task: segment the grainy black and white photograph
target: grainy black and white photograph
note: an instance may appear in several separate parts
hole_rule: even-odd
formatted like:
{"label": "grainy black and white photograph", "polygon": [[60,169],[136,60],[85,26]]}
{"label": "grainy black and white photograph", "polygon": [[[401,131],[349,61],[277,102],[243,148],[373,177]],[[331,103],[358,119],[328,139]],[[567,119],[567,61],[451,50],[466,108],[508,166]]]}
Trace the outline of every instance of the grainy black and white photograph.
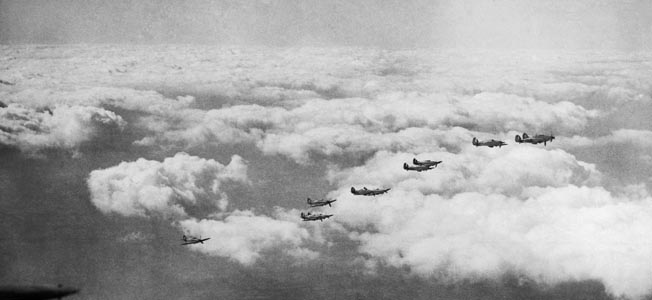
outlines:
{"label": "grainy black and white photograph", "polygon": [[1,1],[0,6],[0,299],[185,300],[227,299],[322,300],[469,300],[652,300],[652,2],[645,0],[249,0],[115,0]]}

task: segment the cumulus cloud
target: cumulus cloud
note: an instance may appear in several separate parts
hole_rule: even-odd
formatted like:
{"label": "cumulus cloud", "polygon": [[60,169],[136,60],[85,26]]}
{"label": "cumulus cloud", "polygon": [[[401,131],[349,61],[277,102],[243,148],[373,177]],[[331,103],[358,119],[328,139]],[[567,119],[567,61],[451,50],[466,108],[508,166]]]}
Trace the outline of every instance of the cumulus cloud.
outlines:
{"label": "cumulus cloud", "polygon": [[[420,51],[389,51],[347,48],[335,49],[304,48],[287,51],[280,49],[252,49],[162,47],[155,50],[127,47],[118,53],[111,47],[96,47],[93,56],[72,46],[66,54],[46,63],[9,51],[24,68],[7,70],[19,83],[17,88],[0,92],[9,101],[41,106],[56,103],[86,103],[90,105],[109,105],[148,113],[135,124],[153,133],[135,142],[139,147],[182,143],[191,147],[207,143],[254,143],[266,154],[287,156],[301,163],[309,162],[313,156],[335,157],[351,153],[358,155],[385,149],[400,151],[415,151],[424,147],[417,140],[428,139],[438,145],[438,138],[424,133],[411,141],[405,130],[428,129],[445,131],[457,127],[478,131],[502,132],[513,130],[554,131],[558,134],[577,134],[599,113],[565,101],[575,89],[554,87],[546,68],[563,66],[569,61],[544,53],[536,60],[527,53],[516,53],[506,56],[491,52],[471,52],[464,55],[451,51],[436,53]],[[40,49],[42,55],[51,58],[53,49]],[[176,95],[192,94],[196,97],[168,97],[161,93]],[[539,91],[555,90],[554,96],[542,95]],[[160,93],[146,90],[160,86],[164,83]],[[547,83],[553,87],[535,88]],[[569,84],[578,84],[574,76]],[[210,99],[197,99],[205,95]]]}
{"label": "cumulus cloud", "polygon": [[196,207],[218,208],[224,212],[228,204],[228,196],[221,189],[222,183],[229,182],[247,183],[247,166],[241,157],[234,155],[228,165],[224,165],[212,159],[205,159],[183,153],[178,153],[173,157],[167,158],[162,162],[140,159],[134,162],[124,162],[116,166],[91,172],[88,181],[88,185],[91,192],[91,200],[97,208],[106,213],[117,213],[124,216],[171,216],[179,218],[185,218],[194,213],[203,213]]}
{"label": "cumulus cloud", "polygon": [[500,149],[478,148],[468,145],[460,153],[454,154],[447,152],[428,152],[419,154],[419,159],[443,160],[443,162],[436,170],[420,173],[404,171],[401,167],[404,163],[410,163],[416,155],[407,153],[379,152],[362,166],[341,169],[334,166],[329,172],[327,179],[345,189],[352,185],[362,185],[391,186],[408,190],[417,190],[425,194],[445,194],[450,195],[463,192],[497,193],[516,196],[520,196],[524,188],[530,186],[545,186],[561,187],[569,184],[582,185],[597,185],[600,181],[601,175],[593,165],[577,160],[573,155],[558,149],[550,151],[543,149],[517,145]]}
{"label": "cumulus cloud", "polygon": [[646,237],[650,230],[650,198],[633,202],[627,199],[615,197],[601,188],[568,186],[561,188],[545,188],[535,191],[533,196],[526,201],[495,194],[489,196],[477,193],[460,193],[447,200],[437,195],[424,196],[401,192],[360,209],[376,225],[377,232],[354,232],[350,235],[362,243],[360,251],[395,266],[408,265],[418,274],[431,275],[443,268],[457,276],[492,276],[515,269],[551,284],[566,280],[599,279],[614,293],[641,296],[648,292],[650,287],[650,265],[639,263],[651,254]]}
{"label": "cumulus cloud", "polygon": [[[206,142],[227,143],[254,143],[266,154],[284,154],[301,163],[309,162],[312,154],[330,157],[373,152],[381,149],[414,151],[428,147],[446,146],[451,140],[459,140],[458,132],[449,128],[462,127],[479,131],[505,132],[512,128],[548,128],[554,126],[558,132],[574,132],[597,114],[568,102],[551,104],[530,99],[500,94],[481,94],[471,97],[451,97],[439,94],[424,95],[397,93],[380,97],[374,100],[358,98],[309,101],[300,106],[291,109],[253,105],[241,105],[206,112],[200,123],[187,129],[163,132],[163,139],[169,141],[183,140],[192,145]],[[141,144],[153,143],[154,139],[141,140]]]}
{"label": "cumulus cloud", "polygon": [[264,252],[280,250],[287,255],[300,259],[315,259],[319,254],[301,246],[305,241],[310,239],[310,234],[308,230],[299,226],[297,222],[273,218],[262,215],[256,215],[250,211],[237,211],[228,214],[223,220],[205,219],[200,220],[194,219],[188,219],[180,222],[180,227],[185,231],[205,237],[211,237],[217,241],[208,241],[204,244],[192,246],[195,250],[211,255],[227,257],[246,265],[250,265],[260,258]]}
{"label": "cumulus cloud", "polygon": [[619,144],[624,145],[632,145],[641,148],[648,148],[652,147],[652,131],[632,129],[617,129],[608,135],[592,138],[577,136],[578,135],[561,140],[563,146],[570,147],[596,147]]}
{"label": "cumulus cloud", "polygon": [[[88,183],[96,206],[103,212],[131,216],[173,216],[181,231],[212,238],[206,244],[189,248],[249,265],[274,251],[298,258],[316,258],[319,254],[307,246],[310,242],[333,243],[331,230],[357,243],[367,266],[379,261],[394,266],[407,266],[417,274],[430,275],[442,269],[462,277],[495,276],[513,268],[541,281],[554,283],[574,279],[600,279],[614,294],[641,295],[650,289],[649,247],[644,243],[650,227],[649,192],[643,182],[628,182],[624,187],[604,187],[611,178],[604,162],[581,151],[589,146],[603,150],[614,145],[634,145],[642,153],[652,139],[641,117],[633,117],[631,129],[622,129],[624,107],[640,105],[644,116],[650,89],[650,54],[468,51],[396,51],[350,48],[312,48],[290,49],[165,46],[157,47],[127,47],[95,46],[92,52],[85,47],[70,46],[64,51],[54,48],[23,50],[9,48],[4,52],[12,58],[0,75],[15,84],[0,89],[0,98],[14,110],[20,107],[31,117],[50,118],[38,108],[96,106],[97,113],[114,108],[135,119],[128,124],[141,133],[134,142],[141,152],[159,146],[172,151],[232,145],[256,147],[264,155],[281,155],[303,164],[314,163],[329,170],[325,177],[334,187],[329,196],[339,198],[331,212],[336,215],[317,230],[297,220],[295,210],[279,209],[270,216],[248,210],[228,211],[224,182],[246,182],[244,163],[235,157],[228,166],[183,154],[159,162],[142,159],[91,173]],[[558,138],[546,147],[513,144],[515,132],[554,133]],[[421,173],[405,172],[400,166],[414,158],[444,160],[436,170]],[[374,197],[354,197],[347,191],[351,186],[392,187],[390,194]],[[477,148],[470,146],[471,137],[504,139],[509,145],[500,149]],[[69,128],[96,128],[120,123],[117,116],[111,124],[92,119]],[[79,142],[55,129],[57,133],[54,144],[78,146]],[[18,122],[25,132],[38,127]],[[282,188],[293,189],[305,182],[296,182]],[[256,152],[247,160],[265,159]],[[74,136],[93,136],[81,130]]]}
{"label": "cumulus cloud", "polygon": [[[401,193],[378,204],[384,211],[369,206],[364,210],[373,212],[370,219],[378,219],[377,232],[355,233],[351,235],[362,242],[361,251],[392,265],[408,265],[417,273],[429,275],[442,268],[458,276],[493,276],[512,269],[526,272],[530,276],[553,284],[564,280],[599,279],[615,294],[644,295],[650,288],[650,266],[639,262],[651,254],[645,238],[650,229],[650,198],[634,202],[616,197],[601,188],[568,186],[561,188],[548,188],[537,191],[535,196],[524,201],[497,194],[487,196],[476,193],[460,193],[449,199],[443,199],[437,195],[421,197]],[[411,209],[400,209],[406,205]]]}
{"label": "cumulus cloud", "polygon": [[[467,148],[455,155],[445,152],[422,153],[418,158],[444,160],[436,170],[420,173],[403,171],[400,167],[402,163],[411,161],[413,154],[380,152],[362,166],[343,169],[331,169],[329,179],[341,188],[329,195],[339,199],[332,212],[338,217],[333,221],[343,224],[344,232],[352,239],[360,242],[359,251],[368,255],[370,260],[396,266],[409,266],[413,272],[426,276],[479,277],[494,277],[515,270],[544,283],[557,283],[568,280],[598,279],[604,282],[609,291],[617,295],[643,296],[652,288],[652,267],[642,261],[651,254],[646,238],[652,228],[652,198],[638,186],[630,186],[615,194],[599,186],[602,176],[593,165],[579,161],[573,156],[559,149],[552,150],[516,145],[505,149]],[[352,196],[348,191],[349,186],[392,187],[391,193],[375,197]]]}
{"label": "cumulus cloud", "polygon": [[[296,218],[289,218],[287,213],[278,208],[275,217],[259,215],[249,210],[227,211],[228,195],[221,189],[224,184],[230,183],[248,184],[247,165],[241,157],[234,155],[227,166],[211,159],[205,159],[178,152],[174,157],[168,157],[161,162],[141,159],[131,162],[124,162],[116,166],[91,172],[88,181],[92,202],[102,213],[116,213],[123,216],[152,217],[158,216],[175,218],[174,224],[188,234],[212,238],[198,247],[189,246],[191,249],[215,256],[226,257],[245,265],[252,265],[265,253],[277,250],[296,259],[315,259],[318,253],[301,246],[311,238],[308,230],[299,226],[299,222]],[[123,241],[139,240],[141,235],[132,233],[119,240]]]}
{"label": "cumulus cloud", "polygon": [[81,146],[84,142],[87,142],[100,135],[113,130],[119,131],[125,127],[126,123],[121,117],[110,111],[100,108],[84,106],[58,106],[51,109],[38,110],[16,104],[11,104],[6,107],[0,108],[0,143],[17,147],[24,151],[34,153],[47,148],[60,148],[74,150]]}
{"label": "cumulus cloud", "polygon": [[155,91],[132,89],[134,88],[120,87],[88,86],[71,85],[62,87],[42,87],[38,86],[34,87],[27,87],[12,93],[7,93],[4,98],[11,103],[19,103],[25,106],[36,107],[49,107],[55,105],[68,105],[105,106],[116,107],[128,110],[148,112],[148,113],[165,115],[187,107],[193,103],[195,99],[191,96],[179,96],[174,99],[168,98]]}

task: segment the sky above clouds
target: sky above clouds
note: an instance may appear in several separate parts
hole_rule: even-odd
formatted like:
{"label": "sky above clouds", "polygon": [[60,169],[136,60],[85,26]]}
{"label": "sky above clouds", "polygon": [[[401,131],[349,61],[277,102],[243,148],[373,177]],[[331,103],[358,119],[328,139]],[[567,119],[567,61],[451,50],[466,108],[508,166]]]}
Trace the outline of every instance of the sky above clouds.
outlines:
{"label": "sky above clouds", "polygon": [[564,1],[558,0],[532,1],[500,0],[455,1],[451,0],[425,1],[421,0],[399,1],[330,1],[308,0],[207,1],[203,0],[183,1],[159,0],[137,1],[129,0],[109,1],[0,1],[0,43],[147,43],[258,44],[282,46],[300,46],[304,45],[377,46],[385,48],[428,47],[457,47],[519,49],[649,49],[652,44],[652,4],[643,0],[613,1],[597,0]]}
{"label": "sky above clouds", "polygon": [[[487,1],[273,1],[151,2],[0,1],[0,198],[0,283],[62,283],[82,288],[82,297],[96,299],[452,299],[648,299],[652,293],[652,210],[651,101],[650,4],[644,1]],[[444,161],[436,169],[419,173],[402,170],[413,158]],[[555,134],[548,145],[516,144],[516,134]],[[386,195],[369,197],[351,195],[350,188],[392,188]],[[324,222],[302,222],[298,214],[309,211],[335,215]],[[471,139],[501,139],[509,145],[499,148],[473,147]],[[204,244],[180,246],[182,234],[210,237]],[[337,198],[332,207],[307,208],[307,199]]]}

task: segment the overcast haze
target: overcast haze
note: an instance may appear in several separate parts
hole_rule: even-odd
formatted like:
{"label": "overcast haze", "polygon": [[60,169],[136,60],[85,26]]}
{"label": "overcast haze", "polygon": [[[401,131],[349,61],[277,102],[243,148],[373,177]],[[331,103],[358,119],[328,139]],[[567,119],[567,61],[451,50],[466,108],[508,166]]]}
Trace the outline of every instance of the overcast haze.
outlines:
{"label": "overcast haze", "polygon": [[[270,1],[235,2],[17,1],[0,4],[0,284],[61,283],[83,289],[78,299],[599,299],[650,299],[652,292],[652,54],[649,50],[651,3],[643,1],[370,1]],[[401,167],[415,158],[444,161],[435,170],[408,172]],[[544,145],[517,144],[515,135],[553,134],[556,139]],[[371,197],[351,195],[350,187],[392,188],[387,194]],[[335,215],[323,222],[303,222],[298,214],[309,211]],[[202,245],[181,246],[183,233],[210,238]],[[473,147],[471,139],[506,141],[502,148]],[[309,208],[307,199],[337,198],[331,207]]]}
{"label": "overcast haze", "polygon": [[376,1],[263,0],[257,1],[127,1],[67,1],[0,1],[0,42],[7,43],[174,43],[291,45],[357,45],[399,48],[412,47],[539,48],[582,49],[649,49],[652,41],[652,3],[644,0],[616,1],[597,0],[559,1],[548,0],[540,1],[496,0],[461,1],[444,0]]}

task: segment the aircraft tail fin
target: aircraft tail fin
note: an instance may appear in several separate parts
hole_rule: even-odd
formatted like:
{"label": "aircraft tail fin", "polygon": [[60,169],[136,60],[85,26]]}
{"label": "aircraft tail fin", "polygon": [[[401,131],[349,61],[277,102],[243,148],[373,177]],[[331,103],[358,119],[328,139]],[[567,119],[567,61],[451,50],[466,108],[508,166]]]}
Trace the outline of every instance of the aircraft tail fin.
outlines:
{"label": "aircraft tail fin", "polygon": [[417,161],[416,158],[413,158],[413,164],[418,165],[419,163],[418,159]]}
{"label": "aircraft tail fin", "polygon": [[182,238],[183,241],[187,241],[187,236],[185,235],[183,235]]}
{"label": "aircraft tail fin", "polygon": [[403,166],[404,169],[407,170],[408,170],[408,164],[406,163],[404,163]]}
{"label": "aircraft tail fin", "polygon": [[312,204],[312,202],[310,198],[308,196],[307,201],[307,203],[310,204]]}
{"label": "aircraft tail fin", "polygon": [[515,142],[520,143],[522,143],[523,140],[522,139],[519,135],[516,135],[515,138]]}
{"label": "aircraft tail fin", "polygon": [[523,133],[522,137],[524,138],[522,139],[526,139],[530,137],[526,134],[528,133]]}
{"label": "aircraft tail fin", "polygon": [[477,138],[475,137],[473,137],[472,142],[473,145],[477,147],[479,144],[479,142]]}
{"label": "aircraft tail fin", "polygon": [[356,192],[355,188],[353,187],[351,187],[351,191],[350,189],[351,193],[355,194]]}

